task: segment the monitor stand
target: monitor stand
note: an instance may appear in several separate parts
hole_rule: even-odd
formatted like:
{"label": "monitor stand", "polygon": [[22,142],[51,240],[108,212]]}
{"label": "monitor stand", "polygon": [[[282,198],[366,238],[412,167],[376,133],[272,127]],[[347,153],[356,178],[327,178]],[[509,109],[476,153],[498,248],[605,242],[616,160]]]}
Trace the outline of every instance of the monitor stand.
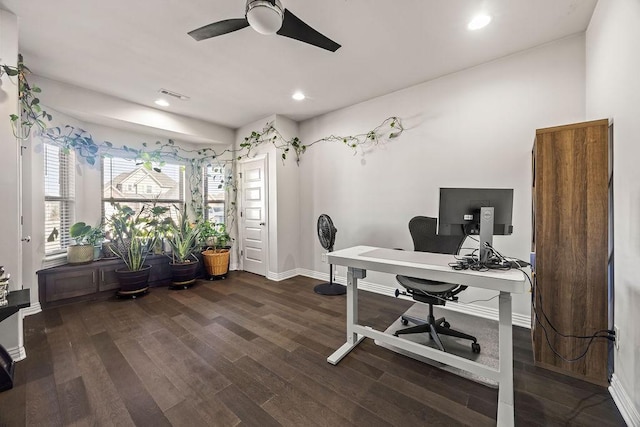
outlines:
{"label": "monitor stand", "polygon": [[[479,261],[482,265],[487,263],[491,254],[491,250],[494,227],[494,207],[481,207],[480,214],[480,219],[479,236],[480,242],[479,257]],[[489,247],[487,247],[485,243],[489,243]]]}

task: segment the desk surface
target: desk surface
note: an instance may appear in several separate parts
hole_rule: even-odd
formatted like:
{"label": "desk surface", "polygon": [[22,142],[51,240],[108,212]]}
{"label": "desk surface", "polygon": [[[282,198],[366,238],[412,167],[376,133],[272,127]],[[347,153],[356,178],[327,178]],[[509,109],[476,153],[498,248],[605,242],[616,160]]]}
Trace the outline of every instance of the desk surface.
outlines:
{"label": "desk surface", "polygon": [[19,309],[29,307],[30,305],[30,289],[24,289],[22,290],[14,291],[10,292],[7,298],[8,302],[7,306],[0,307],[0,321],[4,320],[19,311]]}
{"label": "desk surface", "polygon": [[525,293],[527,281],[524,273],[518,270],[492,270],[484,271],[462,270],[453,270],[448,264],[457,261],[453,255],[398,250],[372,247],[368,246],[357,246],[328,253],[329,264],[341,265],[364,270],[370,270],[433,280],[513,293]]}

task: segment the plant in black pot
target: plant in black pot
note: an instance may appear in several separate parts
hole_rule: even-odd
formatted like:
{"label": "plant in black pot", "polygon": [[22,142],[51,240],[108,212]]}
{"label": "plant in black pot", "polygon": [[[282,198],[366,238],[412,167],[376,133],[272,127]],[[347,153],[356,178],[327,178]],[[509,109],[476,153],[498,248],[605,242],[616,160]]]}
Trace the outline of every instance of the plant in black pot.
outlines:
{"label": "plant in black pot", "polygon": [[206,221],[200,224],[201,238],[204,241],[207,248],[202,253],[206,272],[210,278],[225,278],[228,272],[230,256],[229,245],[231,238],[226,229],[225,224],[221,223],[216,224]]}
{"label": "plant in black pot", "polygon": [[101,225],[94,227],[88,225],[84,222],[76,222],[69,228],[69,235],[76,243],[67,247],[67,259],[69,264],[81,264],[91,262],[99,257],[99,248],[96,255],[96,248],[102,241],[104,237],[104,232]]}
{"label": "plant in black pot", "polygon": [[148,207],[144,206],[138,212],[125,205],[114,204],[115,212],[108,220],[107,224],[110,229],[112,240],[111,251],[125,263],[125,267],[115,270],[120,286],[117,296],[135,296],[146,293],[149,287],[148,282],[151,266],[144,264],[149,253],[149,249],[154,247],[157,237],[152,225],[153,223]]}
{"label": "plant in black pot", "polygon": [[172,272],[172,287],[176,288],[181,287],[186,289],[187,287],[195,282],[199,264],[198,260],[194,254],[198,246],[198,238],[200,231],[196,226],[189,221],[188,214],[185,206],[183,206],[182,211],[178,213],[178,219],[176,223],[173,223],[166,235],[166,238],[171,248],[171,256],[172,262],[169,264]]}

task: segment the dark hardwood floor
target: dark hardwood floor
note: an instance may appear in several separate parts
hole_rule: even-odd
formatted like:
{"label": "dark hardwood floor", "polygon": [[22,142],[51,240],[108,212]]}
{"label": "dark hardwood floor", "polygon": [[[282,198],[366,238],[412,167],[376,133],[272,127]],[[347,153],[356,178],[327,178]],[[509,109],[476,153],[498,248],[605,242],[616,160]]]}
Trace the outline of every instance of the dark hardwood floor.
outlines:
{"label": "dark hardwood floor", "polygon": [[[251,274],[237,272],[218,282],[201,281],[189,290],[175,291],[154,287],[147,296],[134,300],[105,300],[77,303],[46,310],[23,320],[27,358],[16,365],[15,388],[0,394],[0,426],[43,425],[233,426],[240,425],[264,427],[274,425],[307,426],[361,426],[495,425],[498,391],[381,348],[367,339],[336,366],[329,365],[325,358],[345,341],[345,298],[314,295],[313,286],[319,282],[302,276],[276,283]],[[534,367],[529,330],[514,327],[515,387],[516,425],[571,425],[588,426],[625,425],[606,389]],[[382,330],[410,306],[409,302],[360,291],[360,320]]]}

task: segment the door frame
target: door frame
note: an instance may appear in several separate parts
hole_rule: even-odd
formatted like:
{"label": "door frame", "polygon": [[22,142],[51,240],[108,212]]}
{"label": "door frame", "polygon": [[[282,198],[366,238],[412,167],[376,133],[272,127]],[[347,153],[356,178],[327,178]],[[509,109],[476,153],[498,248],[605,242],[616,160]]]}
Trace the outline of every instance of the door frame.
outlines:
{"label": "door frame", "polygon": [[264,169],[264,190],[265,212],[265,231],[264,236],[265,256],[264,260],[265,264],[265,277],[268,277],[270,262],[270,241],[269,236],[270,230],[269,223],[270,225],[269,180],[269,175],[268,153],[258,154],[251,158],[242,159],[238,161],[238,172],[237,181],[239,185],[238,211],[237,216],[238,222],[239,258],[238,269],[244,271],[244,226],[243,203],[245,190],[240,174],[244,172],[244,165],[250,162],[262,160]]}

